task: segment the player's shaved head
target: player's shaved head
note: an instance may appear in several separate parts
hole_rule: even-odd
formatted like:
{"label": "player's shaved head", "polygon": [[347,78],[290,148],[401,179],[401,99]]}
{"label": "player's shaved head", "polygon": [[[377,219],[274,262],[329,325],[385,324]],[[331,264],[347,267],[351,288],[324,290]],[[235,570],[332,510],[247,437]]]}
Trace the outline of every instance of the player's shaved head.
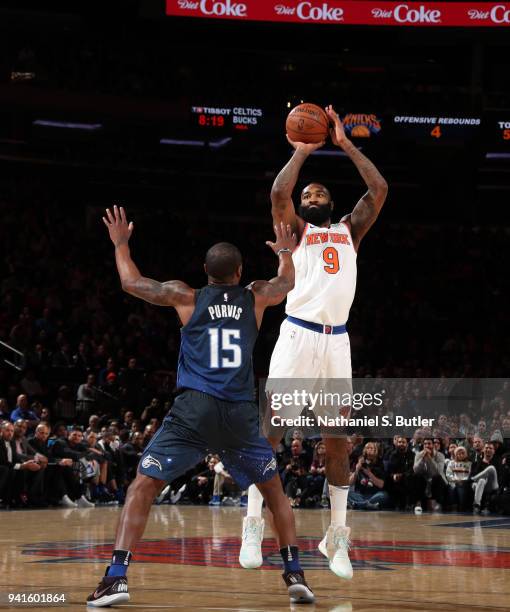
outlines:
{"label": "player's shaved head", "polygon": [[208,276],[218,281],[230,281],[236,274],[242,264],[242,255],[237,247],[229,243],[223,242],[214,245],[207,251],[205,261],[205,269]]}
{"label": "player's shaved head", "polygon": [[319,183],[310,183],[310,184],[306,186],[303,190],[301,194],[301,197],[307,192],[314,190],[319,190],[325,193],[329,200],[330,202],[331,200],[331,194],[327,187]]}

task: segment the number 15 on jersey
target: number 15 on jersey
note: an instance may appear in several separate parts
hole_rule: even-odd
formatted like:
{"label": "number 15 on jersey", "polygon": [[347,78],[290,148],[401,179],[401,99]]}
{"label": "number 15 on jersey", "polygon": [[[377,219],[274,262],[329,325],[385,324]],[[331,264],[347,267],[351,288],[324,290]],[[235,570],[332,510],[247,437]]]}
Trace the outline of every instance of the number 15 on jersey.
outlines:
{"label": "number 15 on jersey", "polygon": [[209,329],[210,349],[210,368],[237,368],[241,366],[242,358],[241,346],[234,341],[240,341],[241,335],[239,329]]}

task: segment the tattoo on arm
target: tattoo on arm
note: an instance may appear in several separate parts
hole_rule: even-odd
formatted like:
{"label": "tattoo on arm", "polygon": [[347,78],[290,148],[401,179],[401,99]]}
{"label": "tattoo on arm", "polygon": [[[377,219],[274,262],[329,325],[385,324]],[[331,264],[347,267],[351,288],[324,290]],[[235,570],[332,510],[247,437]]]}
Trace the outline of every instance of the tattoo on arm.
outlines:
{"label": "tattoo on arm", "polygon": [[186,284],[180,281],[168,281],[162,283],[146,277],[141,276],[137,280],[130,283],[124,287],[127,292],[148,302],[156,305],[167,306],[172,306],[183,305],[190,302],[190,295],[194,292]]}
{"label": "tattoo on arm", "polygon": [[299,172],[307,157],[307,155],[300,151],[296,150],[288,162],[277,176],[273,184],[272,193],[279,194],[283,197],[286,197],[290,198],[299,176]]}
{"label": "tattoo on arm", "polygon": [[360,241],[377,218],[384,203],[387,195],[388,189],[387,183],[373,163],[362,153],[358,149],[352,142],[348,141],[348,144],[344,145],[344,150],[353,162],[368,187],[368,191],[358,202],[350,216],[350,220],[353,236],[358,245]]}
{"label": "tattoo on arm", "polygon": [[299,218],[296,215],[292,198],[292,193],[298,179],[300,170],[303,164],[306,159],[307,155],[300,151],[295,151],[290,160],[280,172],[274,181],[271,192],[272,214],[274,223],[281,221],[290,224],[294,231],[302,230]]}

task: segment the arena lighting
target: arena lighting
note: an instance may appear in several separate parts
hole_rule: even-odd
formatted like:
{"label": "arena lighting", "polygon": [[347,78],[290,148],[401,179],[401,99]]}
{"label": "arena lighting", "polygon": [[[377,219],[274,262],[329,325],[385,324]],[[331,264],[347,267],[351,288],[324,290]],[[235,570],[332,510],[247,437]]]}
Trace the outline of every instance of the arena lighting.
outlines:
{"label": "arena lighting", "polygon": [[160,139],[160,144],[171,145],[194,146],[198,147],[201,146],[205,146],[205,141],[191,140],[168,139]]}
{"label": "arena lighting", "polygon": [[496,152],[489,152],[485,154],[486,159],[510,159],[510,153],[506,153],[504,152],[500,153]]}
{"label": "arena lighting", "polygon": [[212,148],[220,148],[228,144],[232,139],[231,137],[227,137],[216,141],[213,141],[209,142],[209,147]]}
{"label": "arena lighting", "polygon": [[[206,141],[189,140],[167,139],[161,139],[160,144],[174,145],[191,146],[206,146]],[[228,144],[232,139],[231,137],[227,137],[222,139],[214,141],[209,142],[208,145],[211,148],[220,148]]]}
{"label": "arena lighting", "polygon": [[103,124],[97,123],[99,124],[78,123],[64,122],[48,120],[35,120],[33,123],[34,126],[52,127],[59,128],[80,130],[93,131],[99,130],[103,128]]}
{"label": "arena lighting", "polygon": [[[347,157],[347,155],[344,151],[338,150],[317,150],[311,153],[311,155],[324,156],[336,156]],[[358,147],[358,150],[362,150],[362,147]]]}

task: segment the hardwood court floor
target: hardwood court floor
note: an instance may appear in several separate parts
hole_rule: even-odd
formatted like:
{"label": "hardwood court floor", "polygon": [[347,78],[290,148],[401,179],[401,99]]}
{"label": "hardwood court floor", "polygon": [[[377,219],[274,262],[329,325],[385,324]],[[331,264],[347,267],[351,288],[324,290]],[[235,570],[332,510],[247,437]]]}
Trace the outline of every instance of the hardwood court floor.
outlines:
{"label": "hardwood court floor", "polygon": [[[444,612],[510,610],[510,518],[492,517],[476,519],[463,515],[412,515],[388,512],[348,512],[348,523],[352,526],[354,579],[348,583],[332,575],[316,546],[327,526],[329,510],[299,510],[295,512],[303,562],[309,582],[318,597],[315,606],[290,606],[280,574],[280,559],[269,533],[264,546],[264,567],[258,570],[240,570],[237,561],[242,510],[238,508],[219,508],[176,506],[154,506],[143,541],[129,570],[131,601],[124,609],[143,610],[205,610],[251,612],[300,610],[339,612],[440,610]],[[67,592],[66,610],[83,610],[86,597],[96,586],[109,558],[118,508],[0,512],[0,591],[45,592]]]}

